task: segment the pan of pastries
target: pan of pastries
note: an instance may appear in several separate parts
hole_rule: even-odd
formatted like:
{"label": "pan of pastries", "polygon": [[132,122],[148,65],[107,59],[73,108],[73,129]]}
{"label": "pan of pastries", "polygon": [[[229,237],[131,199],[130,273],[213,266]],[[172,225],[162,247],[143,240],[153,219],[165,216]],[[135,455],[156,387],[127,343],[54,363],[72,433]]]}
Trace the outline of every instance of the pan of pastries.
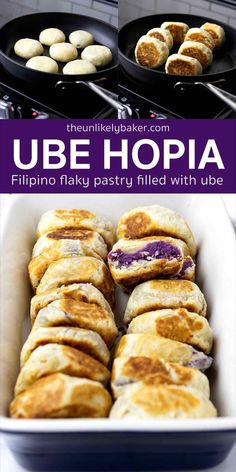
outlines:
{"label": "pan of pastries", "polygon": [[[96,470],[111,469],[115,459],[115,470],[132,470],[134,455],[138,461],[137,470],[144,470],[147,454],[149,458],[146,470],[157,470],[159,466],[168,469],[182,468],[187,446],[190,450],[188,467],[204,467],[219,463],[219,450],[224,446],[224,457],[233,445],[235,426],[234,400],[236,391],[235,371],[229,367],[235,362],[235,347],[233,334],[235,328],[234,303],[235,265],[220,264],[236,249],[233,234],[219,196],[143,195],[110,195],[109,201],[102,195],[86,195],[41,196],[40,204],[36,195],[11,197],[11,204],[3,221],[2,246],[3,261],[2,274],[2,341],[1,360],[4,376],[1,400],[2,415],[1,422],[7,441],[17,458],[30,468],[47,470],[52,462],[57,471],[73,469],[92,470],[96,462]],[[31,261],[48,252],[53,255],[37,287],[32,282]],[[217,221],[212,217],[217,207]],[[83,254],[91,249],[91,255]]]}
{"label": "pan of pastries", "polygon": [[236,80],[236,34],[234,28],[217,20],[189,14],[173,13],[162,13],[138,18],[124,25],[119,32],[119,58],[122,66],[128,75],[143,84],[155,86],[161,85],[163,80],[170,85],[178,82],[178,78],[184,77],[187,82],[199,81],[208,82],[224,79],[230,83]]}
{"label": "pan of pastries", "polygon": [[74,82],[78,80],[92,81],[105,77],[115,77],[118,62],[117,53],[117,29],[111,24],[94,17],[82,15],[80,11],[76,13],[59,11],[55,12],[40,12],[17,17],[5,24],[0,30],[0,61],[6,71],[15,77],[25,82],[37,84],[49,84],[55,86],[60,80]]}

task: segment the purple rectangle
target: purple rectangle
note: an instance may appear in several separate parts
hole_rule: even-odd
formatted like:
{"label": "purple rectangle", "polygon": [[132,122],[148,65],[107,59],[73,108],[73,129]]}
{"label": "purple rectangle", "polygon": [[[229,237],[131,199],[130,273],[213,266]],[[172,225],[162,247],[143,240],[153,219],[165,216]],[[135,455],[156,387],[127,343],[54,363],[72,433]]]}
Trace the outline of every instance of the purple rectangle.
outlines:
{"label": "purple rectangle", "polygon": [[[37,122],[28,120],[7,121],[3,120],[0,124],[0,158],[1,166],[0,179],[1,193],[143,193],[235,193],[236,159],[235,143],[236,129],[236,120],[104,120],[54,120]],[[52,168],[60,163],[61,168]]]}

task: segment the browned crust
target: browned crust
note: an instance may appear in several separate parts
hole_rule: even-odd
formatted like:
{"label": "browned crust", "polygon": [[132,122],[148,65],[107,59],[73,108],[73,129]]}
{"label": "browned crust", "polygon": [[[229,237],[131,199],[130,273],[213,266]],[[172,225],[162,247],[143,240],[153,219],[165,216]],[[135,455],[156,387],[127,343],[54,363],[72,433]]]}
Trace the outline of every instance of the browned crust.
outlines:
{"label": "browned crust", "polygon": [[90,417],[104,417],[108,416],[112,403],[110,396],[106,390],[102,386],[94,385],[84,382],[84,384],[73,386],[72,390],[68,396],[68,399],[65,399],[65,391],[67,388],[65,377],[59,374],[55,374],[41,379],[36,382],[24,392],[17,396],[10,405],[10,416],[16,418],[70,418],[79,417],[83,418]]}
{"label": "browned crust", "polygon": [[144,43],[139,44],[136,50],[136,54],[139,65],[140,64],[147,67],[151,68],[155,68],[156,64],[159,60],[160,55],[156,47],[152,43],[148,43],[142,42]]}

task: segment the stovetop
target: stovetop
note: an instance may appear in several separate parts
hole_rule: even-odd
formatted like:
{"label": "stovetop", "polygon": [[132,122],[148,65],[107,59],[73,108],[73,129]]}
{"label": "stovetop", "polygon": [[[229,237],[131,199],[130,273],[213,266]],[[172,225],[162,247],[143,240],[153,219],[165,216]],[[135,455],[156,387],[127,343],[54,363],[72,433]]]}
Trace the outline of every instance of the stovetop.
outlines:
{"label": "stovetop", "polygon": [[120,67],[119,76],[119,94],[120,102],[130,106],[132,110],[132,118],[169,119],[173,118],[194,119],[200,118],[204,119],[235,118],[236,114],[210,92],[200,85],[196,86],[191,84],[183,89],[171,89],[159,88],[157,82],[156,87],[146,86],[131,77]]}
{"label": "stovetop", "polygon": [[[39,84],[35,85],[26,83],[19,80],[6,73],[0,65],[0,118],[10,119],[19,118],[37,119],[58,118],[84,119],[91,118],[116,118],[117,112],[110,107],[103,99],[98,96],[84,84],[73,84],[63,89],[61,88],[57,89],[53,87],[48,88]],[[115,81],[110,81],[106,80],[98,82],[103,88],[113,92],[117,91]]]}

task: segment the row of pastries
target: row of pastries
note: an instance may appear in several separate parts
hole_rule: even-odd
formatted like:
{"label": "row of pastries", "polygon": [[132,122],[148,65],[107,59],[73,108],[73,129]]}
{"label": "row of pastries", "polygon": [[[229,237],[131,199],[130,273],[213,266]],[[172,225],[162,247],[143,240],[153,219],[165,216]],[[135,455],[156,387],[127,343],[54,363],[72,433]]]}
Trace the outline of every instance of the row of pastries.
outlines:
{"label": "row of pastries", "polygon": [[110,376],[108,366],[110,359],[110,351],[118,332],[113,315],[114,301],[114,284],[106,263],[107,254],[115,240],[115,232],[111,223],[93,213],[83,210],[53,210],[44,214],[40,219],[37,230],[37,238],[29,265],[29,275],[32,287],[35,293],[31,301],[30,313],[32,325],[32,329],[22,349],[20,361],[21,369],[15,387],[15,397],[10,406],[10,416],[18,418],[108,417],[112,403],[111,396],[107,389]]}
{"label": "row of pastries", "polygon": [[212,359],[209,355],[212,348],[213,334],[206,317],[207,310],[205,297],[195,282],[195,260],[197,249],[192,232],[183,218],[171,210],[157,205],[137,208],[123,215],[119,221],[118,230],[119,239],[108,256],[109,266],[115,282],[122,288],[131,293],[124,316],[127,333],[122,336],[116,348],[112,370],[111,386],[115,401],[110,414],[110,418],[154,418],[158,419],[171,418],[192,418],[213,417],[217,415],[216,409],[209,399],[210,393],[209,383],[204,371],[211,366]]}
{"label": "row of pastries", "polygon": [[[153,69],[160,67],[165,63],[165,70],[167,74],[178,75],[201,75],[206,68],[210,66],[213,60],[213,52],[214,48],[219,49],[223,44],[225,40],[225,33],[223,28],[219,25],[212,23],[205,23],[199,28],[190,28],[187,24],[180,22],[164,22],[161,27],[153,28],[140,38],[137,43],[135,49],[135,56],[137,63],[146,67]],[[173,45],[178,46],[177,54],[170,54]]]}

